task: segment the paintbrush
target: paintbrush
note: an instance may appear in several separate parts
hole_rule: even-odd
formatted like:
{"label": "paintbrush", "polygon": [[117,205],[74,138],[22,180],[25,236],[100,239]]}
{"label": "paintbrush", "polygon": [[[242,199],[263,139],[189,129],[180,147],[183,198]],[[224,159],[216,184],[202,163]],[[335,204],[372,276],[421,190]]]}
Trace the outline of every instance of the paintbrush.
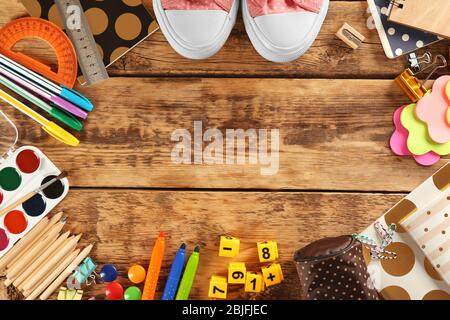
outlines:
{"label": "paintbrush", "polygon": [[37,194],[43,191],[54,184],[55,183],[67,177],[67,172],[63,171],[60,175],[52,179],[37,189],[29,193],[9,206],[4,209],[3,208],[0,212],[0,217],[1,217],[10,212],[17,207],[21,205],[30,199]]}

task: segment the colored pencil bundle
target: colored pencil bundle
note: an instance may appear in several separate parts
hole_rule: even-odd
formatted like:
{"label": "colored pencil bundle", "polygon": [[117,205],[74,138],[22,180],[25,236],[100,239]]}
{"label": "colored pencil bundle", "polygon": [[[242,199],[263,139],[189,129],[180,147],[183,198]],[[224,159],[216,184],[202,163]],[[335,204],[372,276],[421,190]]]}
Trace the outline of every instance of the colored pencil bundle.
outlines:
{"label": "colored pencil bundle", "polygon": [[71,235],[70,231],[62,233],[66,221],[61,211],[50,219],[46,217],[38,224],[23,238],[4,256],[0,260],[0,272],[6,276],[5,286],[13,285],[16,289],[22,293],[27,300],[34,300],[38,298],[42,300],[48,299],[74,271],[78,266],[89,254],[93,247],[92,244],[83,249],[77,248],[83,234],[75,235]]}

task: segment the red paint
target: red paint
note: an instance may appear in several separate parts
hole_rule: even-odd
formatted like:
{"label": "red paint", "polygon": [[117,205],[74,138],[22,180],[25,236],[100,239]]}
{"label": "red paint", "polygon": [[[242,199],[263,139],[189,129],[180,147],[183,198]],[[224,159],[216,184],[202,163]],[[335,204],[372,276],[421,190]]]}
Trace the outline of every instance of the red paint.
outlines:
{"label": "red paint", "polygon": [[23,212],[17,210],[9,212],[5,217],[4,222],[5,227],[8,231],[13,234],[20,234],[25,231],[28,225],[28,222]]}
{"label": "red paint", "polygon": [[32,150],[27,149],[22,151],[18,154],[16,159],[16,163],[21,172],[28,174],[34,173],[40,167],[40,163],[41,161],[37,154]]}
{"label": "red paint", "polygon": [[3,200],[3,194],[0,190],[0,206],[2,204]]}
{"label": "red paint", "polygon": [[8,236],[5,231],[4,229],[0,228],[0,251],[1,251],[5,250],[8,246],[9,244],[9,240]]}

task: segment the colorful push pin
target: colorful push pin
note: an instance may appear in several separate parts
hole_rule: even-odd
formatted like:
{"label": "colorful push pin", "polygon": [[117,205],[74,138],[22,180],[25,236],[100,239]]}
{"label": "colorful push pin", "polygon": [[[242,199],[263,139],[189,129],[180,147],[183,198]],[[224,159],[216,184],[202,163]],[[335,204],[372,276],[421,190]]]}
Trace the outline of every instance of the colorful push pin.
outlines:
{"label": "colorful push pin", "polygon": [[106,288],[106,298],[109,300],[121,300],[123,296],[124,291],[122,285],[117,282],[112,282],[108,284]]}
{"label": "colorful push pin", "polygon": [[112,282],[117,279],[117,270],[115,266],[110,264],[107,264],[103,266],[100,272],[100,277],[102,280],[102,281],[107,283]]}
{"label": "colorful push pin", "polygon": [[124,296],[124,300],[141,300],[141,290],[137,287],[135,286],[131,286],[125,290]]}
{"label": "colorful push pin", "polygon": [[143,282],[146,278],[146,272],[145,268],[140,265],[135,265],[128,269],[128,277],[131,282],[135,284],[139,284]]}

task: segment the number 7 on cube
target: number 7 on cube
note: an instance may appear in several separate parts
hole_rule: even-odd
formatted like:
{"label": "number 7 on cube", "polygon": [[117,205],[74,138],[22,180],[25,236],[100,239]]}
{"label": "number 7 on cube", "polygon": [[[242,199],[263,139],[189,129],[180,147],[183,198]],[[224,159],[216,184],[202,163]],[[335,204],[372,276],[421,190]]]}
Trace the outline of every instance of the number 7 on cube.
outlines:
{"label": "number 7 on cube", "polygon": [[212,276],[210,281],[209,292],[208,296],[211,298],[222,299],[226,299],[227,297],[227,288],[228,284],[227,283],[227,279],[224,277],[216,276]]}

